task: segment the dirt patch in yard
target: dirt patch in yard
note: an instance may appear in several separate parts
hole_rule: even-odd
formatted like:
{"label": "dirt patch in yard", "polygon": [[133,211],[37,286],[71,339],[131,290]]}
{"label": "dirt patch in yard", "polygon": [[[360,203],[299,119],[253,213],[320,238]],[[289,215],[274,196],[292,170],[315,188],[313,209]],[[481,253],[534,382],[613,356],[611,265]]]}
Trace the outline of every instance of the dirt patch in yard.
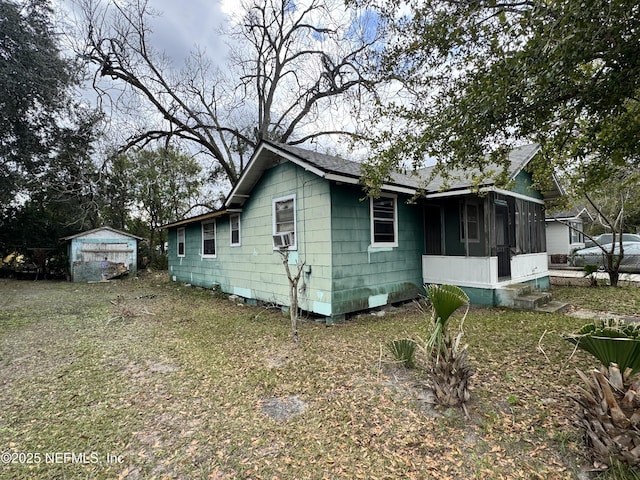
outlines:
{"label": "dirt patch in yard", "polygon": [[303,414],[307,407],[307,403],[303,401],[296,395],[282,398],[275,397],[263,399],[260,403],[260,407],[262,412],[274,420],[287,420],[297,415]]}

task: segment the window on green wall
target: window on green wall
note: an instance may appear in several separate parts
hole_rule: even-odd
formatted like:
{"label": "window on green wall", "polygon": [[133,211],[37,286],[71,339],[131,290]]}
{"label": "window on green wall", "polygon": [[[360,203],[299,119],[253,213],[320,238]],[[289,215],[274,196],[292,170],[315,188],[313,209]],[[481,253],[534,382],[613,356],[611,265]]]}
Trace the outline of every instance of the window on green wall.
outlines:
{"label": "window on green wall", "polygon": [[185,229],[182,227],[177,229],[177,256],[180,257],[184,257],[185,255]]}
{"label": "window on green wall", "polygon": [[372,246],[389,247],[393,247],[398,246],[397,235],[398,231],[397,212],[397,197],[394,195],[385,195],[378,198],[370,198],[370,205],[371,231],[371,240]]}
{"label": "window on green wall", "polygon": [[240,235],[240,214],[231,214],[230,217],[230,246],[238,246],[241,244]]}
{"label": "window on green wall", "polygon": [[273,199],[273,234],[291,234],[291,241],[289,249],[295,249],[297,245],[296,216],[296,208],[295,195],[291,195],[284,197]]}
{"label": "window on green wall", "polygon": [[210,222],[202,222],[202,257],[215,257],[216,253],[216,225],[214,220]]}

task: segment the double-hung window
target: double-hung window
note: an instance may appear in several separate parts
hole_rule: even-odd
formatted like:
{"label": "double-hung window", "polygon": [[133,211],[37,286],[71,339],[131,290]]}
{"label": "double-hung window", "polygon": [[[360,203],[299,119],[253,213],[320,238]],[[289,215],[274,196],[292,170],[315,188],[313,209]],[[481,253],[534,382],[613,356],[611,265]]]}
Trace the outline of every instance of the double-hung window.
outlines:
{"label": "double-hung window", "polygon": [[215,257],[216,253],[216,224],[214,220],[209,222],[202,222],[202,257]]}
{"label": "double-hung window", "polygon": [[480,239],[479,208],[477,204],[464,202],[461,204],[460,215],[460,237],[461,241],[466,241],[468,235],[468,241],[473,242],[478,242]]}
{"label": "double-hung window", "polygon": [[387,247],[394,247],[398,246],[398,230],[397,207],[397,197],[394,195],[385,195],[378,198],[370,198],[370,205],[371,231],[371,242],[372,246]]}
{"label": "double-hung window", "polygon": [[177,256],[180,257],[184,257],[185,255],[185,229],[186,228],[182,227],[177,229]]}
{"label": "double-hung window", "polygon": [[231,214],[230,217],[230,246],[241,246],[240,227],[240,214]]}
{"label": "double-hung window", "polygon": [[274,199],[272,207],[273,209],[273,232],[274,236],[281,235],[288,240],[289,249],[297,249],[296,218],[296,203],[295,195],[290,195],[288,196]]}
{"label": "double-hung window", "polygon": [[569,222],[569,228],[570,244],[579,243],[583,243],[584,241],[582,230],[582,222]]}

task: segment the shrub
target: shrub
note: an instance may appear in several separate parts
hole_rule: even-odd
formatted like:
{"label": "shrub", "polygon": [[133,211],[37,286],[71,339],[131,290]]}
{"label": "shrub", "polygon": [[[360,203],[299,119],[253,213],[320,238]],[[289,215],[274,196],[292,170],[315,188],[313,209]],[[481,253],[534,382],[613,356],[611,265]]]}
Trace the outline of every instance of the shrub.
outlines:
{"label": "shrub", "polygon": [[416,342],[408,338],[403,339],[393,340],[386,343],[387,348],[398,362],[403,364],[407,368],[415,368],[415,353],[417,345]]}

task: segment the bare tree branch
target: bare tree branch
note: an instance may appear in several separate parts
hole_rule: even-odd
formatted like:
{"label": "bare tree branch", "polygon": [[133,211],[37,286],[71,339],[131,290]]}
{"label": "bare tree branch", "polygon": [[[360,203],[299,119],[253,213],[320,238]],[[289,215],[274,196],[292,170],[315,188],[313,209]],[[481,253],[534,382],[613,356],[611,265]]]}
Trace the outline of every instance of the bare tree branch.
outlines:
{"label": "bare tree branch", "polygon": [[[142,99],[141,108],[151,108],[152,115],[138,112],[151,125],[123,141],[122,149],[144,146],[166,138],[178,138],[197,145],[215,161],[233,186],[238,180],[247,150],[253,149],[261,139],[300,143],[318,137],[332,135],[359,136],[358,132],[339,125],[355,124],[348,118],[338,121],[348,110],[345,105],[352,99],[351,111],[357,115],[362,106],[363,92],[374,96],[377,80],[366,75],[366,64],[376,55],[370,54],[381,38],[379,25],[369,26],[369,31],[357,35],[358,12],[338,2],[278,0],[242,4],[243,13],[227,35],[234,48],[228,69],[216,68],[200,49],[185,63],[185,67],[179,74],[172,66],[170,61],[153,48],[149,34],[154,14],[145,0],[124,4],[116,2],[106,4],[95,0],[77,0],[84,15],[85,41],[84,58],[95,66],[94,87],[101,99],[110,99],[116,111],[133,114],[132,96]],[[330,129],[317,123],[322,114],[335,110]],[[119,87],[117,96],[109,98],[114,86]]]}

